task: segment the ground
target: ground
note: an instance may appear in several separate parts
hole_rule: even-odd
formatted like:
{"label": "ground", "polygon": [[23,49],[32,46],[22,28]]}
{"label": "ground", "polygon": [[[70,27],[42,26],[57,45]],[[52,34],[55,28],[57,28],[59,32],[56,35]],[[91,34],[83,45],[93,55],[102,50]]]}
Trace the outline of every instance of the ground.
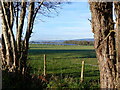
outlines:
{"label": "ground", "polygon": [[[47,76],[49,83],[47,83],[47,88],[88,88],[99,88],[99,70],[96,56],[95,51],[93,46],[83,46],[71,45],[73,46],[67,45],[45,45],[35,44],[31,44],[30,46],[28,58],[28,64],[33,68],[30,70],[32,75],[34,74],[38,75],[42,75],[43,73],[43,66],[44,54],[46,54],[46,63],[47,67],[46,72],[47,72]],[[80,83],[81,64],[82,60],[83,61],[85,61],[84,82],[85,83]]]}

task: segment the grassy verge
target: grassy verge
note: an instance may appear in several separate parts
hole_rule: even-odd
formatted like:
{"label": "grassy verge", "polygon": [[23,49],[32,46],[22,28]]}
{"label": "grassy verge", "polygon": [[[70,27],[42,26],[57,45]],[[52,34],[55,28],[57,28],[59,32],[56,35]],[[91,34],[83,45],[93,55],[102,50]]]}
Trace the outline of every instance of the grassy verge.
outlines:
{"label": "grassy verge", "polygon": [[[39,75],[43,74],[43,59],[44,61],[43,55],[46,54],[47,58],[47,74],[49,81],[49,83],[47,83],[47,87],[50,88],[99,88],[99,73],[97,61],[95,53],[93,46],[77,46],[53,45],[45,45],[35,44],[31,44],[30,47],[29,53],[28,62],[33,69],[31,72],[31,74],[34,74]],[[84,80],[84,83],[80,83],[81,63],[83,59],[85,62]]]}

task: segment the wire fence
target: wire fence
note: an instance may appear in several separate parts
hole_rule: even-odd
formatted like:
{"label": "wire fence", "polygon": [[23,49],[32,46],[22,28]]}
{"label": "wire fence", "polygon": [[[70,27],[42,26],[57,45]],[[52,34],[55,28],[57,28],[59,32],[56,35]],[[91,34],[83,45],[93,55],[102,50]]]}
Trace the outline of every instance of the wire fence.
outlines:
{"label": "wire fence", "polygon": [[[32,67],[31,74],[47,76],[45,77],[48,78],[49,82],[48,87],[74,87],[72,88],[80,87],[81,85],[81,79],[82,61],[84,61],[85,62],[84,67],[82,78],[83,78],[82,83],[89,84],[89,86],[93,86],[98,87],[99,85],[99,70],[96,57],[95,56],[95,51],[91,49],[89,49],[87,45],[87,50],[86,47],[81,47],[86,49],[82,49],[78,50],[78,47],[74,46],[59,46],[49,45],[35,45],[33,49],[33,46],[29,51],[28,60],[28,64]],[[72,47],[72,49],[70,48]]]}
{"label": "wire fence", "polygon": [[[85,70],[84,75],[85,73],[84,77],[88,77],[87,76],[91,77],[99,75],[98,65],[97,64],[93,64],[93,63],[95,60],[95,58],[86,58],[82,57],[84,58],[76,57],[77,58],[73,57],[67,57],[69,58],[65,57],[67,58],[63,57],[63,58],[56,56],[53,55],[52,57],[46,55],[46,74],[49,75],[56,75],[61,76],[61,78],[65,76],[79,77],[77,78],[81,77],[80,76],[82,64],[82,61],[85,61]],[[33,56],[30,55],[28,59],[28,64],[29,62],[32,67],[33,69],[34,67],[33,72],[35,74],[44,74],[44,54],[41,55]]]}

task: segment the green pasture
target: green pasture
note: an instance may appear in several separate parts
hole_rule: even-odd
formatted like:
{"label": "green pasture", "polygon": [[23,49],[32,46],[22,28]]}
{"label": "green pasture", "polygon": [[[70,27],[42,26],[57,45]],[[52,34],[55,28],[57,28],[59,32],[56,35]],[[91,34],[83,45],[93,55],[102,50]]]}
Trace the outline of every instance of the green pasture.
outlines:
{"label": "green pasture", "polygon": [[[28,60],[28,64],[32,67],[31,74],[34,74],[39,75],[43,74],[43,66],[44,54],[46,54],[47,60],[46,58],[47,68],[47,76],[49,77],[50,81],[48,84],[48,87],[51,88],[57,88],[55,87],[63,88],[61,87],[76,88],[83,87],[83,88],[87,87],[94,88],[98,88],[99,86],[99,74],[98,65],[95,53],[94,47],[92,46],[80,46],[74,45],[76,46],[70,45],[48,45],[34,44],[30,44],[29,55]],[[85,62],[84,81],[81,85],[80,81],[81,65],[81,63],[84,59]]]}

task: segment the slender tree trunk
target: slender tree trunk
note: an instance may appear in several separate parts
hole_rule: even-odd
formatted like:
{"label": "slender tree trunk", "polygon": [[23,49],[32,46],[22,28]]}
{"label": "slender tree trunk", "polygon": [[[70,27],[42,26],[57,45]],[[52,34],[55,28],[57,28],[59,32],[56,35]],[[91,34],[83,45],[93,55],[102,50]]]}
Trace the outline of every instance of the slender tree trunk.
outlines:
{"label": "slender tree trunk", "polygon": [[34,21],[33,17],[34,15],[34,11],[35,3],[34,2],[30,2],[29,11],[28,20],[26,33],[25,38],[23,42],[23,49],[24,51],[22,53],[23,57],[22,55],[22,59],[21,63],[23,63],[23,67],[21,64],[21,69],[24,74],[26,70],[26,63],[28,52],[29,44],[29,40],[32,33],[33,25]]}
{"label": "slender tree trunk", "polygon": [[94,39],[95,39],[94,45],[96,52],[99,64],[100,74],[100,80],[101,88],[116,88],[117,81],[116,80],[117,71],[116,68],[116,60],[115,43],[115,35],[114,31],[113,14],[112,10],[113,8],[113,3],[111,2],[90,2],[90,6],[92,18],[92,27],[94,35]]}
{"label": "slender tree trunk", "polygon": [[[17,52],[18,54],[17,58],[19,58],[19,70],[21,66],[20,64],[21,62],[22,57],[21,59],[22,55],[21,56],[22,52],[22,46],[23,48],[22,41],[22,35],[24,24],[25,17],[26,13],[26,2],[23,1],[25,0],[22,0],[21,7],[22,5],[22,9],[20,14],[20,18],[19,25],[17,27],[17,33],[16,38],[17,48]],[[18,17],[17,16],[17,18],[18,18]]]}
{"label": "slender tree trunk", "polygon": [[2,46],[1,51],[2,63],[2,67],[5,68],[6,64],[7,64],[5,58],[6,60],[6,55],[5,57],[6,53],[6,50],[4,38],[2,33],[1,37],[2,39],[1,40],[1,44]]}
{"label": "slender tree trunk", "polygon": [[[16,55],[15,40],[14,35],[12,30],[13,24],[14,19],[13,21],[12,5],[14,4],[10,3],[12,2],[6,3],[2,1],[1,0],[2,14],[3,25],[2,25],[4,29],[3,30],[3,36],[5,40],[5,46],[6,44],[6,42],[9,46],[10,47],[6,46],[6,53],[6,55],[7,53],[6,58],[8,58],[7,62],[8,60],[7,64],[9,68],[12,68],[10,67],[15,68],[17,60],[16,62]],[[8,9],[8,6],[10,6],[10,9]],[[11,11],[11,15],[10,13]],[[9,18],[10,17],[12,18]]]}
{"label": "slender tree trunk", "polygon": [[[37,14],[41,7],[51,8],[49,5],[43,5],[44,0],[43,0],[40,2],[34,2],[31,0],[29,1],[31,2],[26,2],[25,0],[21,0],[21,2],[6,2],[3,0],[1,0],[0,3],[0,7],[2,23],[2,59],[3,57],[2,61],[4,69],[6,69],[11,72],[15,71],[19,71],[19,69],[21,73],[25,74],[27,69],[27,58],[29,46],[29,40],[32,33],[34,22]],[[56,5],[56,4],[52,6],[52,5],[50,2],[50,4],[52,7],[52,10]],[[22,37],[23,33],[25,33],[25,37]],[[26,25],[25,23],[25,18],[27,21]],[[24,25],[28,28],[23,28],[24,26]],[[16,29],[13,26],[15,26],[16,24]],[[17,30],[16,31],[16,33],[13,31]],[[27,16],[27,20],[26,18]],[[16,23],[15,21],[16,19]],[[14,35],[16,34],[16,36]],[[49,1],[48,3],[49,4]],[[23,30],[24,29],[26,30]]]}
{"label": "slender tree trunk", "polygon": [[[22,0],[22,2],[17,2],[15,7],[12,6],[14,6],[13,2],[6,2],[0,1],[0,5],[2,13],[1,12],[2,26],[2,55],[3,61],[2,59],[4,69],[6,69],[6,66],[9,71],[21,70],[19,71],[24,74],[25,74],[26,69],[26,65],[29,44],[29,39],[32,33],[34,21],[37,13],[38,12],[34,13],[35,7],[35,2],[32,2],[32,0],[31,1],[29,4],[28,16],[26,34],[24,38],[24,40],[22,40],[22,37],[24,24],[26,13],[27,2],[24,1],[26,0]],[[15,19],[14,19],[15,17],[15,13],[16,15],[16,21],[18,21],[14,24],[16,24],[16,41],[15,39],[15,35],[13,34],[14,32],[13,27]],[[14,10],[15,8],[16,6],[16,10]],[[20,8],[21,10],[18,9]],[[38,10],[37,8],[36,10]],[[20,16],[19,14],[20,12]],[[40,7],[39,8],[40,10]]]}
{"label": "slender tree trunk", "polygon": [[[6,51],[6,53],[3,52],[2,54],[6,54],[1,56],[6,56],[4,57],[6,58],[3,57],[1,58],[4,58],[5,61],[3,62],[6,62],[6,66],[10,66],[10,64],[12,61],[10,53],[11,48],[9,35],[7,25],[6,27],[7,24],[5,20],[5,17],[3,16],[5,16],[3,11],[3,7],[1,11],[2,11],[1,20],[2,18],[2,45],[4,45],[3,47],[6,47],[3,51]],[[2,5],[1,4],[1,6],[2,6]],[[3,44],[3,43],[4,43],[5,44]],[[5,49],[6,49],[7,50],[5,50]]]}

